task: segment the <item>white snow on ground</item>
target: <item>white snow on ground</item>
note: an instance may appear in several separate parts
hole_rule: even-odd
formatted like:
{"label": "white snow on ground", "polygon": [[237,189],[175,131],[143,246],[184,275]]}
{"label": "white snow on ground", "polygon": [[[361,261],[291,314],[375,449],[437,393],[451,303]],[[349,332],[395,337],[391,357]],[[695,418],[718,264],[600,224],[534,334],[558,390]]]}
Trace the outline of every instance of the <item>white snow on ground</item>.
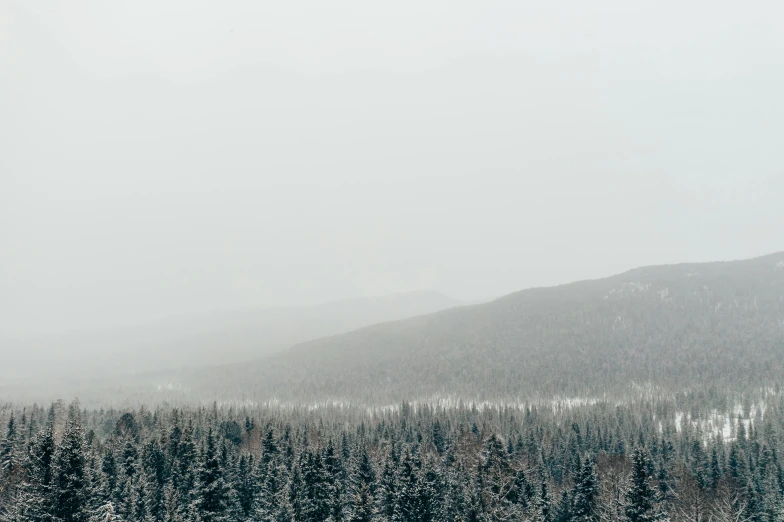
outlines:
{"label": "white snow on ground", "polygon": [[182,385],[171,383],[173,382],[169,382],[165,384],[157,384],[157,391],[159,392],[170,391],[174,391],[178,390],[183,391],[187,391],[190,389]]}
{"label": "white snow on ground", "polygon": [[651,283],[631,282],[627,283],[623,283],[620,288],[614,288],[610,290],[608,295],[604,297],[607,298],[610,296],[615,296],[622,297],[626,295],[634,295],[638,293],[645,293],[651,289]]}
{"label": "white snow on ground", "polygon": [[[766,406],[763,400],[759,403],[755,403],[750,406],[748,417],[744,415],[744,409],[741,404],[737,404],[732,413],[726,412],[722,413],[714,409],[706,418],[692,419],[691,414],[682,412],[676,412],[674,420],[676,430],[680,432],[687,426],[702,433],[704,442],[719,437],[725,442],[734,441],[736,436],[735,431],[739,421],[743,423],[746,433],[753,426],[758,413],[761,420],[764,416]],[[659,421],[659,431],[663,432],[663,424]]]}

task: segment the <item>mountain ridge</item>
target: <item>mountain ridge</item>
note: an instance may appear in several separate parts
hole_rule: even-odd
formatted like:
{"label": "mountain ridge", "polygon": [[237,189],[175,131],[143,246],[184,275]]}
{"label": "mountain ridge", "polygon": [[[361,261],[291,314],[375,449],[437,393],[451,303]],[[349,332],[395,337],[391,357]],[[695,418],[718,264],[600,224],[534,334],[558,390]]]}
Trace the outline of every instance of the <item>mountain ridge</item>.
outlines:
{"label": "mountain ridge", "polygon": [[7,381],[24,379],[26,371],[37,365],[40,374],[42,362],[50,362],[50,374],[61,376],[68,371],[66,358],[80,353],[90,364],[89,372],[73,375],[78,378],[105,372],[110,374],[143,372],[250,360],[282,350],[293,344],[306,340],[352,330],[368,324],[409,317],[458,305],[462,302],[435,291],[422,290],[378,296],[354,298],[303,306],[273,307],[257,307],[170,316],[138,325],[74,331],[5,339],[4,344],[18,348],[11,354],[20,361],[9,361],[5,367],[19,376],[0,374]]}
{"label": "mountain ridge", "polygon": [[[618,396],[643,389],[665,394],[691,393],[698,388],[720,396],[754,387],[777,386],[784,372],[784,251],[745,260],[638,267],[609,277],[517,291],[485,303],[463,305],[403,319],[374,323],[346,332],[293,344],[287,349],[250,361],[141,375],[102,383],[106,397],[143,397],[145,401],[261,403],[270,401],[291,404],[348,403],[372,406],[443,397],[475,401],[517,401],[532,398]],[[86,382],[70,396],[93,394],[98,385]]]}
{"label": "mountain ridge", "polygon": [[436,395],[456,395],[475,398],[527,396],[534,393],[582,395],[627,387],[634,382],[681,390],[695,384],[714,380],[717,387],[732,384],[721,372],[731,375],[735,384],[772,381],[784,362],[784,251],[745,260],[638,267],[610,277],[516,291],[484,304],[463,306],[399,321],[374,325],[347,333],[301,343],[276,356],[255,362],[245,370],[268,384],[256,386],[251,396],[310,400],[322,396],[373,403]]}

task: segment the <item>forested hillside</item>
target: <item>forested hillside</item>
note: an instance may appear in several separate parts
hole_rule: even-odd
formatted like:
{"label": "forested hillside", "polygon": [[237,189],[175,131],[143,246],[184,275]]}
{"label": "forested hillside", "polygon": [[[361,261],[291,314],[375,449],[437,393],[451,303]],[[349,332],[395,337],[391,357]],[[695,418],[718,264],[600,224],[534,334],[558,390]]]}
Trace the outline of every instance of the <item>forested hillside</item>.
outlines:
{"label": "forested hillside", "polygon": [[204,398],[298,401],[350,400],[370,404],[382,404],[437,396],[507,401],[534,396],[600,396],[605,393],[624,393],[641,387],[666,393],[705,386],[726,390],[773,385],[784,375],[784,253],[744,261],[645,267],[604,279],[579,282],[556,287],[524,290],[485,304],[463,307],[405,320],[372,326],[347,334],[296,345],[285,353],[246,365],[224,367],[174,377],[194,393],[206,392]]}
{"label": "forested hillside", "polygon": [[80,405],[0,409],[4,430],[0,438],[0,520],[84,522],[272,521],[395,522],[515,521],[550,522],[622,521],[780,521],[784,515],[784,403],[779,395],[767,395],[765,402],[738,408],[726,433],[703,429],[701,422],[710,412],[696,406],[687,417],[672,400],[618,406],[605,402],[584,406],[530,404],[516,408],[437,408],[407,405],[372,411],[344,408],[230,408],[106,410],[81,410]]}
{"label": "forested hillside", "polygon": [[[348,333],[299,344],[277,354],[247,362],[173,371],[162,371],[122,378],[103,378],[101,372],[76,384],[56,387],[50,381],[35,381],[22,391],[3,389],[4,395],[26,401],[47,401],[60,396],[79,396],[89,405],[148,403],[192,404],[210,402],[350,403],[368,405],[396,404],[402,401],[475,400],[507,403],[538,397],[626,397],[652,393],[659,396],[696,389],[712,389],[719,395],[777,386],[784,372],[784,253],[744,261],[647,267],[603,279],[521,291],[488,303],[461,307],[393,322],[381,323]],[[232,334],[226,334],[226,346],[231,346]]]}
{"label": "forested hillside", "polygon": [[385,296],[351,299],[310,306],[251,308],[176,316],[141,325],[41,335],[0,335],[0,345],[5,351],[4,365],[0,365],[0,397],[8,387],[58,396],[74,389],[73,381],[87,382],[88,387],[98,384],[98,378],[109,378],[113,383],[119,375],[125,378],[134,374],[235,363],[259,358],[285,349],[294,344],[321,337],[345,332],[377,323],[402,319],[458,306],[461,302],[436,292],[418,291]]}

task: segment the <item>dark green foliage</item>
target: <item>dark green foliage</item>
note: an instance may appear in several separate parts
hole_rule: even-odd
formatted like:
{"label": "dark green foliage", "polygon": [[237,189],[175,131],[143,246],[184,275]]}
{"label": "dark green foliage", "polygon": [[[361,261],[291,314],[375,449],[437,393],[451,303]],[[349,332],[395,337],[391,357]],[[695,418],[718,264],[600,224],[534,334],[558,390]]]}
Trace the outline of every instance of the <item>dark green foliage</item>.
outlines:
{"label": "dark green foliage", "polygon": [[658,494],[651,478],[652,464],[646,451],[641,448],[636,448],[632,455],[632,467],[631,482],[626,495],[626,506],[625,511],[627,519],[631,522],[646,522],[660,520],[664,518],[659,505]]}
{"label": "dark green foliage", "polygon": [[571,505],[570,520],[576,522],[592,522],[598,520],[597,506],[597,502],[599,494],[599,486],[594,461],[587,457],[582,464],[575,478],[573,490],[571,497]]}
{"label": "dark green foliage", "polygon": [[[671,402],[589,405],[560,408],[531,405],[520,408],[434,408],[424,405],[402,407],[394,411],[266,409],[232,409],[156,410],[152,412],[80,411],[74,404],[66,415],[38,410],[28,419],[36,428],[21,430],[22,410],[5,410],[4,426],[14,411],[16,434],[9,450],[19,462],[17,474],[0,476],[0,520],[53,522],[121,520],[130,522],[251,521],[407,522],[502,521],[581,522],[624,519],[634,522],[661,520],[720,520],[778,521],[784,506],[784,472],[779,456],[784,445],[784,400],[769,395],[764,417],[751,421],[743,439],[731,440],[700,432],[696,424],[673,428],[676,414],[688,408]],[[238,445],[212,426],[246,425],[254,425]],[[693,420],[712,413],[694,401],[688,406]],[[138,430],[116,430],[118,419]],[[89,430],[95,433],[91,445],[85,439]],[[440,450],[433,435],[441,432]]]}
{"label": "dark green foliage", "polygon": [[231,491],[224,477],[225,471],[221,466],[219,450],[212,427],[209,427],[207,433],[202,454],[196,474],[197,478],[194,491],[192,491],[190,496],[193,500],[193,512],[204,522],[218,522],[227,520],[232,507],[232,498]]}
{"label": "dark green foliage", "polygon": [[88,513],[88,490],[89,482],[85,462],[85,443],[78,404],[72,404],[69,408],[68,417],[62,439],[54,455],[52,465],[53,485],[52,489],[53,513],[55,519],[65,522],[79,522],[87,519]]}

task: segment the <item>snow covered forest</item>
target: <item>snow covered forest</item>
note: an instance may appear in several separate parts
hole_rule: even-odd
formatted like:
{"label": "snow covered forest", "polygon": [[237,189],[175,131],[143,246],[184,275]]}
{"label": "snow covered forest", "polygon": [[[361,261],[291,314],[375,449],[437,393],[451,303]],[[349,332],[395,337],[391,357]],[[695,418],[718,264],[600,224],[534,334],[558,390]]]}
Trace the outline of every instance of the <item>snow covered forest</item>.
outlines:
{"label": "snow covered forest", "polygon": [[742,407],[727,434],[694,420],[709,413],[694,405],[686,416],[673,401],[656,400],[626,405],[602,403],[551,406],[430,408],[427,404],[369,411],[347,408],[326,409],[207,407],[186,409],[88,410],[58,402],[47,408],[6,406],[0,415],[6,424],[0,447],[0,519],[4,521],[205,521],[549,521],[742,521],[769,522],[784,520],[784,399],[768,399],[765,409]]}
{"label": "snow covered forest", "polygon": [[0,522],[784,522],[784,2],[476,1],[369,1],[0,0],[0,101],[0,173]]}
{"label": "snow covered forest", "polygon": [[284,353],[240,366],[204,367],[187,386],[156,387],[115,378],[107,389],[88,382],[83,404],[15,399],[0,407],[0,522],[379,521],[409,522],[502,521],[572,522],[603,521],[784,522],[784,396],[779,385],[782,367],[783,253],[747,261],[640,269],[607,279],[521,292],[487,303],[386,323],[292,347]]}

